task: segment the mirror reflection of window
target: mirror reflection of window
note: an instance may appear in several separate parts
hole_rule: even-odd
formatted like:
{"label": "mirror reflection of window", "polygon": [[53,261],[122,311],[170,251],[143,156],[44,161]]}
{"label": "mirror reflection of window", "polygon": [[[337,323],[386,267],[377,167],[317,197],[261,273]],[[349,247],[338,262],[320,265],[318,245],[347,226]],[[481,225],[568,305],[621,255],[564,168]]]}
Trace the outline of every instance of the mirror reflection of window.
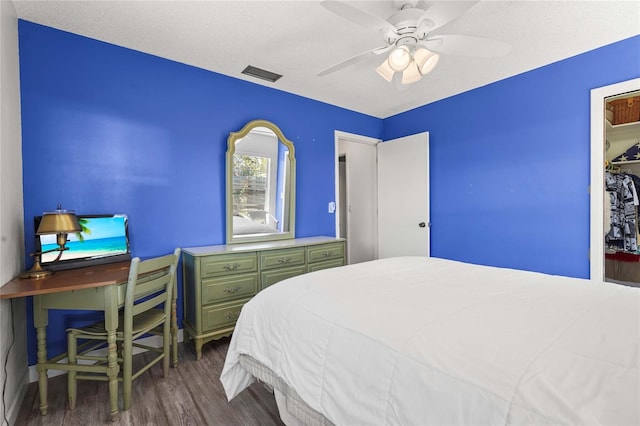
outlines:
{"label": "mirror reflection of window", "polygon": [[269,206],[268,202],[271,196],[269,178],[270,158],[248,155],[234,155],[233,191],[234,207],[237,210],[233,213],[245,216],[252,211],[268,210]]}
{"label": "mirror reflection of window", "polygon": [[278,183],[280,179],[278,168],[280,154],[277,136],[269,130],[264,128],[257,128],[236,143],[236,152],[233,158],[233,196],[234,214],[251,221],[253,223],[266,226],[263,231],[280,231],[279,227],[282,223],[282,219],[278,214],[278,207],[281,203],[278,196]]}
{"label": "mirror reflection of window", "polygon": [[294,238],[295,218],[295,157],[293,144],[285,138],[280,129],[272,123],[262,120],[254,120],[246,125],[238,132],[231,132],[228,140],[226,184],[227,220],[227,243],[235,243],[265,241]]}

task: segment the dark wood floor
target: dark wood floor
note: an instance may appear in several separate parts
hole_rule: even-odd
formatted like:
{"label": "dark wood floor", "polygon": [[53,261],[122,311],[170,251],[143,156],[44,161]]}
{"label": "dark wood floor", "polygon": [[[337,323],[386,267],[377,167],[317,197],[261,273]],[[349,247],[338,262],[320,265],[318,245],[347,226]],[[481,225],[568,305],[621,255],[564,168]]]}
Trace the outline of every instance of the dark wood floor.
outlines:
{"label": "dark wood floor", "polygon": [[[113,424],[109,420],[108,385],[104,382],[78,381],[77,409],[68,410],[66,374],[49,379],[48,415],[44,416],[39,415],[38,383],[31,383],[19,412],[16,425],[87,425],[108,424],[137,425],[284,425],[280,420],[273,395],[261,384],[254,384],[231,401],[227,401],[219,378],[230,339],[223,339],[204,345],[202,360],[196,361],[192,342],[179,343],[179,367],[170,369],[168,378],[162,378],[162,366],[157,364],[133,382],[132,407],[129,411],[120,413],[119,421]],[[139,354],[134,357],[134,362],[142,362],[146,354]],[[122,399],[120,390],[120,407],[122,407]]]}

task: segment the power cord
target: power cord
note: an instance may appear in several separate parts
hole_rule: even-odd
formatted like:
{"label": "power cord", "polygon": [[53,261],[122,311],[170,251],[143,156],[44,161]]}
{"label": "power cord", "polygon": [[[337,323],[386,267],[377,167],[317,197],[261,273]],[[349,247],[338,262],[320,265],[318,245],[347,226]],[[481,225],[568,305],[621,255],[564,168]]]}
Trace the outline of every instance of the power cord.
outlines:
{"label": "power cord", "polygon": [[12,328],[12,340],[10,345],[7,351],[5,360],[4,365],[4,381],[2,389],[3,415],[2,426],[6,425],[9,426],[9,423],[7,417],[7,403],[5,399],[7,382],[8,382],[8,366],[9,354],[10,354],[15,342],[15,328],[13,299],[10,299],[10,313]]}

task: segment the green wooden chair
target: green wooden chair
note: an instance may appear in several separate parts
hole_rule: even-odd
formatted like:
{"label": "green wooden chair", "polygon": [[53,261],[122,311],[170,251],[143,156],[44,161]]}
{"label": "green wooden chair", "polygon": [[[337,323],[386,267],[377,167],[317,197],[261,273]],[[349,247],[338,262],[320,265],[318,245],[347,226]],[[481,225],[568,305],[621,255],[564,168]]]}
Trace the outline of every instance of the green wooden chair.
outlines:
{"label": "green wooden chair", "polygon": [[[180,249],[176,249],[173,254],[142,261],[137,257],[132,259],[126,291],[124,307],[120,313],[116,335],[116,343],[118,347],[118,364],[120,369],[117,381],[122,382],[124,410],[129,410],[131,401],[132,381],[162,359],[164,378],[168,375],[170,359],[170,350],[171,302],[176,270],[180,255]],[[107,347],[107,337],[103,321],[85,327],[67,329],[68,337],[68,363],[74,367],[68,372],[68,395],[70,409],[75,409],[77,390],[77,380],[89,380],[108,381],[107,372],[108,367],[106,355],[96,355],[94,351]],[[134,346],[158,353],[134,373],[133,371],[132,356]],[[155,348],[136,341],[149,334],[162,335],[162,347]],[[116,403],[117,399],[117,389],[110,389],[110,399]]]}

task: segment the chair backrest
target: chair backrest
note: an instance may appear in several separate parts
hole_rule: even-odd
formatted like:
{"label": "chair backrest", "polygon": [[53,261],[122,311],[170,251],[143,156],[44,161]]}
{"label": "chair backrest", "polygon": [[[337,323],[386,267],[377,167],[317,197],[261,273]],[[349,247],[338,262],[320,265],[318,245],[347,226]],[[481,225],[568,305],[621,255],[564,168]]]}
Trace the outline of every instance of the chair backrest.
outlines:
{"label": "chair backrest", "polygon": [[141,261],[139,257],[132,259],[126,291],[124,315],[124,333],[131,332],[132,317],[164,303],[165,314],[169,315],[171,301],[178,262],[181,250],[177,248],[173,254]]}

